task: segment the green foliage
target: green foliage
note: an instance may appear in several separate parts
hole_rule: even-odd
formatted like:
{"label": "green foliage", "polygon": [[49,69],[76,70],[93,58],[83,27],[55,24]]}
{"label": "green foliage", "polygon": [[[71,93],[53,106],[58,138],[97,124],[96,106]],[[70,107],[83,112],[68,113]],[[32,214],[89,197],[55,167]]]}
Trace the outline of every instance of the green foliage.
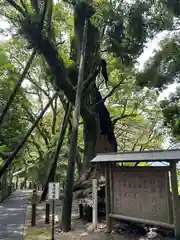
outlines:
{"label": "green foliage", "polygon": [[[24,134],[26,130],[26,121],[22,120],[23,112],[21,105],[23,100],[19,93],[17,95],[9,111],[3,124],[0,129],[0,146],[4,149],[1,149],[9,152],[13,151],[17,144]],[[3,65],[3,61],[0,67],[1,71],[0,92],[0,102],[1,100],[0,115],[10,95],[19,76],[14,69],[12,69],[13,65],[7,61],[6,53],[5,52],[3,53],[4,57],[4,63]]]}
{"label": "green foliage", "polygon": [[161,102],[161,106],[163,111],[164,119],[164,125],[168,127],[171,131],[173,136],[174,137],[178,140],[180,140],[180,88],[178,87],[175,92],[171,94],[169,98],[164,100]]}
{"label": "green foliage", "polygon": [[[161,148],[164,140],[163,117],[159,103],[157,101],[157,97],[156,93],[152,90],[144,89],[143,91],[136,88],[136,77],[126,69],[123,76],[121,76],[121,82],[124,78],[123,82],[117,90],[108,100],[108,108],[111,114],[112,118],[112,122],[114,123],[116,136],[118,143],[118,149],[121,151],[127,151],[155,149]],[[115,81],[119,80],[119,75],[115,74],[111,74],[111,81],[115,82]],[[112,72],[117,72],[115,67]]]}
{"label": "green foliage", "polygon": [[152,5],[152,1],[138,1],[134,2],[128,1],[114,1],[110,3],[105,0],[100,1],[95,1],[94,6],[95,4],[96,12],[92,19],[92,23],[102,31],[104,31],[103,51],[105,48],[107,52],[115,54],[116,57],[121,58],[122,62],[126,65],[130,65],[136,61],[138,56],[142,53],[144,47],[148,39],[153,37],[156,33],[162,30],[171,28],[173,24],[173,16],[168,10],[164,1],[155,1]]}
{"label": "green foliage", "polygon": [[[102,82],[102,77],[99,73],[95,83],[99,88],[110,114],[118,144],[118,150],[140,150],[161,148],[164,141],[163,116],[157,99],[156,88],[162,89],[177,78],[179,71],[179,42],[177,37],[173,39],[162,42],[161,47],[155,54],[142,73],[135,74],[133,69],[139,55],[143,52],[146,42],[159,31],[172,29],[174,12],[167,10],[171,7],[164,0],[156,1],[117,1],[97,0],[92,3],[96,10],[90,21],[99,29],[101,37],[100,42],[101,49],[100,55],[107,60],[108,73],[110,82],[108,84],[108,90]],[[74,19],[72,5],[64,1],[53,4],[52,22],[48,21],[47,14],[42,28],[40,24],[42,13],[42,5],[39,12],[29,1],[25,1],[29,15],[29,19],[20,17],[17,22],[17,13],[15,20],[16,26],[21,25],[21,35],[14,36],[4,47],[10,56],[12,61],[8,61],[0,48],[0,66],[5,79],[0,82],[0,98],[4,105],[9,95],[12,91],[25,62],[29,55],[29,48],[37,48],[41,41],[50,40],[60,59],[62,59],[68,73],[72,75],[71,79],[76,79],[72,67],[76,67],[70,58],[70,40],[74,34]],[[0,138],[2,151],[12,151],[14,146],[24,133],[27,126],[32,124],[37,115],[54,91],[53,83],[54,75],[40,54],[32,65],[26,79],[26,83],[18,94],[9,113],[10,119],[9,125],[4,125]],[[16,169],[36,164],[23,175],[44,183],[55,152],[58,133],[64,110],[59,98],[51,107],[33,134],[24,148],[23,155],[16,159],[15,164]],[[67,161],[69,150],[69,133],[65,137],[64,145],[59,158],[57,173],[59,179],[64,179],[67,171]],[[83,124],[79,124],[79,144],[80,157],[84,158],[84,133]],[[88,88],[87,96],[88,102],[92,101],[92,95]],[[60,98],[66,103],[67,97],[60,91]],[[49,25],[51,25],[51,36],[49,36]],[[55,133],[51,130],[54,122]],[[66,79],[59,79],[62,83]],[[143,87],[151,87],[151,90]],[[93,110],[92,106],[87,110]],[[171,114],[175,114],[175,109]],[[48,145],[45,140],[47,137]],[[165,112],[163,107],[164,116]]]}
{"label": "green foliage", "polygon": [[165,88],[176,80],[178,81],[178,76],[180,72],[180,64],[179,66],[180,56],[179,43],[180,39],[179,38],[179,34],[176,34],[175,37],[169,39],[165,39],[161,44],[159,49],[155,52],[154,56],[148,61],[143,72],[137,74],[137,84],[138,84],[143,87],[144,86],[154,87],[159,89],[161,90]]}
{"label": "green foliage", "polygon": [[8,59],[6,54],[2,46],[0,48],[0,66],[1,70],[3,68],[9,68],[8,66],[4,66],[10,64],[8,63]]}

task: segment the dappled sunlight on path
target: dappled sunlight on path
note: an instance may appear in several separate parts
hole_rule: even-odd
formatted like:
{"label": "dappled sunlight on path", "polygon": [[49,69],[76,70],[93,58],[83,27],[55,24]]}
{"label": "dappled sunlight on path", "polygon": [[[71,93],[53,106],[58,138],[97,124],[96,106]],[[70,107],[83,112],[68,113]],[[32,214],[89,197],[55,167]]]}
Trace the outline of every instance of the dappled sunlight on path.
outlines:
{"label": "dappled sunlight on path", "polygon": [[0,204],[0,240],[22,240],[25,238],[23,237],[24,231],[24,225],[26,210],[29,198],[31,195],[31,191],[23,190],[17,190],[10,196],[4,201]]}

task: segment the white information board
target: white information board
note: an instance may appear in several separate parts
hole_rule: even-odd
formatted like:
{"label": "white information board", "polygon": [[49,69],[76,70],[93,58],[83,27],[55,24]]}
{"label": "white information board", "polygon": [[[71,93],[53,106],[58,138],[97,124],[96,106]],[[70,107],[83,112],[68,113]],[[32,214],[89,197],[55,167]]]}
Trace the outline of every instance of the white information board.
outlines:
{"label": "white information board", "polygon": [[48,199],[51,200],[55,200],[59,199],[59,183],[57,182],[51,182],[49,183],[48,192]]}

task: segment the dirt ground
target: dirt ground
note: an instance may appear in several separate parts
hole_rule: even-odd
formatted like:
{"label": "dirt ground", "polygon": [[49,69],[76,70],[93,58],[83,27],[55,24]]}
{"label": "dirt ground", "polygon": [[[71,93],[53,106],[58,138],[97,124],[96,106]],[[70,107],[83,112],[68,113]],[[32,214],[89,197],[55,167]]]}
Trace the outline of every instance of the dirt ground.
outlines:
{"label": "dirt ground", "polygon": [[[105,233],[106,226],[104,222],[98,223],[98,227],[96,232],[93,231],[92,224],[86,222],[79,219],[78,205],[76,201],[73,202],[72,219],[72,229],[70,232],[66,233],[61,232],[59,227],[60,221],[59,221],[61,214],[62,207],[62,203],[60,200],[56,202],[55,227],[55,240],[112,240],[147,240],[148,238],[135,235],[132,234],[116,233],[109,234]],[[51,224],[45,224],[45,203],[39,203],[37,206],[36,223],[36,227],[31,227],[31,204],[29,204],[26,215],[25,228],[24,232],[25,240],[51,240]],[[154,240],[158,240],[162,239],[171,240],[170,238],[162,238],[161,236],[157,236]],[[50,220],[51,222],[51,215]]]}

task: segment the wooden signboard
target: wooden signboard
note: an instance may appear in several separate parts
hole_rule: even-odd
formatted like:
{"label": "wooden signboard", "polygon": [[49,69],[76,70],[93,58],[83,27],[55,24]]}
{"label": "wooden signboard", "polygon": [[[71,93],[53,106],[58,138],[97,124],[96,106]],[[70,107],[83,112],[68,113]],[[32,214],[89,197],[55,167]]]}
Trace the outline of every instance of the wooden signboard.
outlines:
{"label": "wooden signboard", "polygon": [[111,195],[112,201],[111,212],[115,214],[119,214],[127,216],[158,221],[169,223],[170,219],[169,218],[168,203],[169,205],[169,182],[168,173],[167,169],[162,168],[150,167],[136,167],[132,168],[115,168],[111,170],[112,172],[111,176],[112,184],[112,188]]}
{"label": "wooden signboard", "polygon": [[59,198],[59,183],[57,182],[51,182],[49,183],[48,192],[48,199],[51,200],[58,200]]}

